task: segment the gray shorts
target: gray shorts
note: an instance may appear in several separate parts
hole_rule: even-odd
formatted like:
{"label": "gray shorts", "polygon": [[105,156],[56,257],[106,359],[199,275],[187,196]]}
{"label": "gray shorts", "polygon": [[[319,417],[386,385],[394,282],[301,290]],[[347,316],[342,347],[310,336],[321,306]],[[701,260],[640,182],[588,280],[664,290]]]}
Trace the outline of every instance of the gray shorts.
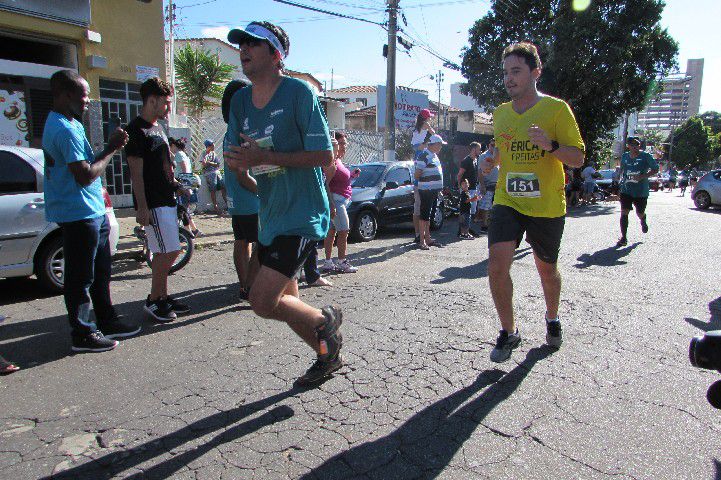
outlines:
{"label": "gray shorts", "polygon": [[350,226],[347,208],[350,204],[351,200],[341,195],[333,193],[332,197],[336,210],[335,216],[332,220],[335,231],[348,231]]}

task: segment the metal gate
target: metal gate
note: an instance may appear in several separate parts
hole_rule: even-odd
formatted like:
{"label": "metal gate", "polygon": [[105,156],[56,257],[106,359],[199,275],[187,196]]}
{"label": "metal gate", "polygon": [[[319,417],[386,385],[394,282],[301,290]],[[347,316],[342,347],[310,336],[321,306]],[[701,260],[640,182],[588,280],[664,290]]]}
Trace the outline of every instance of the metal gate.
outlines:
{"label": "metal gate", "polygon": [[344,162],[348,164],[354,164],[383,161],[383,133],[364,131],[357,131],[349,130],[344,132],[346,135],[348,143]]}
{"label": "metal gate", "polygon": [[[106,80],[99,80],[102,115],[103,136],[106,146],[109,133],[110,119],[118,118],[120,126],[125,127],[129,121],[138,116],[142,103],[139,93],[139,84]],[[115,154],[106,169],[106,187],[115,207],[132,207],[132,191],[129,167],[124,149]]]}

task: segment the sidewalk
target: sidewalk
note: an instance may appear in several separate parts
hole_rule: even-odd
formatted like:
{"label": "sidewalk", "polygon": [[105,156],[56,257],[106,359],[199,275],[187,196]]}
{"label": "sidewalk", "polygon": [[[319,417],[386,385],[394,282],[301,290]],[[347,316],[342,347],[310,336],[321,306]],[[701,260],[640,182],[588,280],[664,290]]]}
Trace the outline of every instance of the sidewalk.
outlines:
{"label": "sidewalk", "polygon": [[[199,249],[233,242],[233,235],[230,215],[219,217],[214,214],[200,213],[193,216],[196,226],[203,232],[195,240],[195,248]],[[141,251],[141,243],[133,233],[133,229],[137,224],[135,220],[135,210],[131,208],[119,208],[114,211],[119,224],[120,235],[116,254],[113,258],[117,260],[122,259],[133,258]]]}

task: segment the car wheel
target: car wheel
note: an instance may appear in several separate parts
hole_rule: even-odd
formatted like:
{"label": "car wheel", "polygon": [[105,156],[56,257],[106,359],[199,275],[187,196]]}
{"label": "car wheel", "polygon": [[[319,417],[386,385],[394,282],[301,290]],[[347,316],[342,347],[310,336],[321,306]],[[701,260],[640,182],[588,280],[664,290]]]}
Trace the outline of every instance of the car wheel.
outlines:
{"label": "car wheel", "polygon": [[444,220],[445,214],[443,204],[439,200],[433,210],[431,218],[430,227],[431,230],[437,230],[443,227]]}
{"label": "car wheel", "polygon": [[362,210],[356,218],[353,230],[353,237],[357,240],[366,242],[374,239],[377,233],[378,225],[378,221],[375,213],[371,210]]}
{"label": "car wheel", "polygon": [[697,208],[703,210],[709,208],[711,204],[711,200],[710,195],[704,191],[700,191],[695,194],[694,199],[694,203]]}
{"label": "car wheel", "polygon": [[44,289],[54,293],[59,293],[63,291],[64,283],[64,255],[62,241],[62,237],[57,237],[43,246],[36,256],[35,271],[37,277]]}

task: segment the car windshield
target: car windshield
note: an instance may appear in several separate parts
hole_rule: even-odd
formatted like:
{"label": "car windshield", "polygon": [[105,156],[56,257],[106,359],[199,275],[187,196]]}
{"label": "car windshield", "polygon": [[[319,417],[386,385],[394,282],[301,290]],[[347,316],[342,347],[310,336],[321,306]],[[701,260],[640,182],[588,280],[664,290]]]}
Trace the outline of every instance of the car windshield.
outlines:
{"label": "car windshield", "polygon": [[607,170],[599,170],[598,174],[599,173],[602,175],[603,179],[612,179],[613,176],[615,171],[613,170],[605,169]]}
{"label": "car windshield", "polygon": [[360,169],[360,174],[352,182],[352,188],[363,188],[375,186],[379,183],[381,177],[385,169],[385,165],[369,164],[361,164],[359,165],[354,165],[349,168],[352,172],[356,168]]}

